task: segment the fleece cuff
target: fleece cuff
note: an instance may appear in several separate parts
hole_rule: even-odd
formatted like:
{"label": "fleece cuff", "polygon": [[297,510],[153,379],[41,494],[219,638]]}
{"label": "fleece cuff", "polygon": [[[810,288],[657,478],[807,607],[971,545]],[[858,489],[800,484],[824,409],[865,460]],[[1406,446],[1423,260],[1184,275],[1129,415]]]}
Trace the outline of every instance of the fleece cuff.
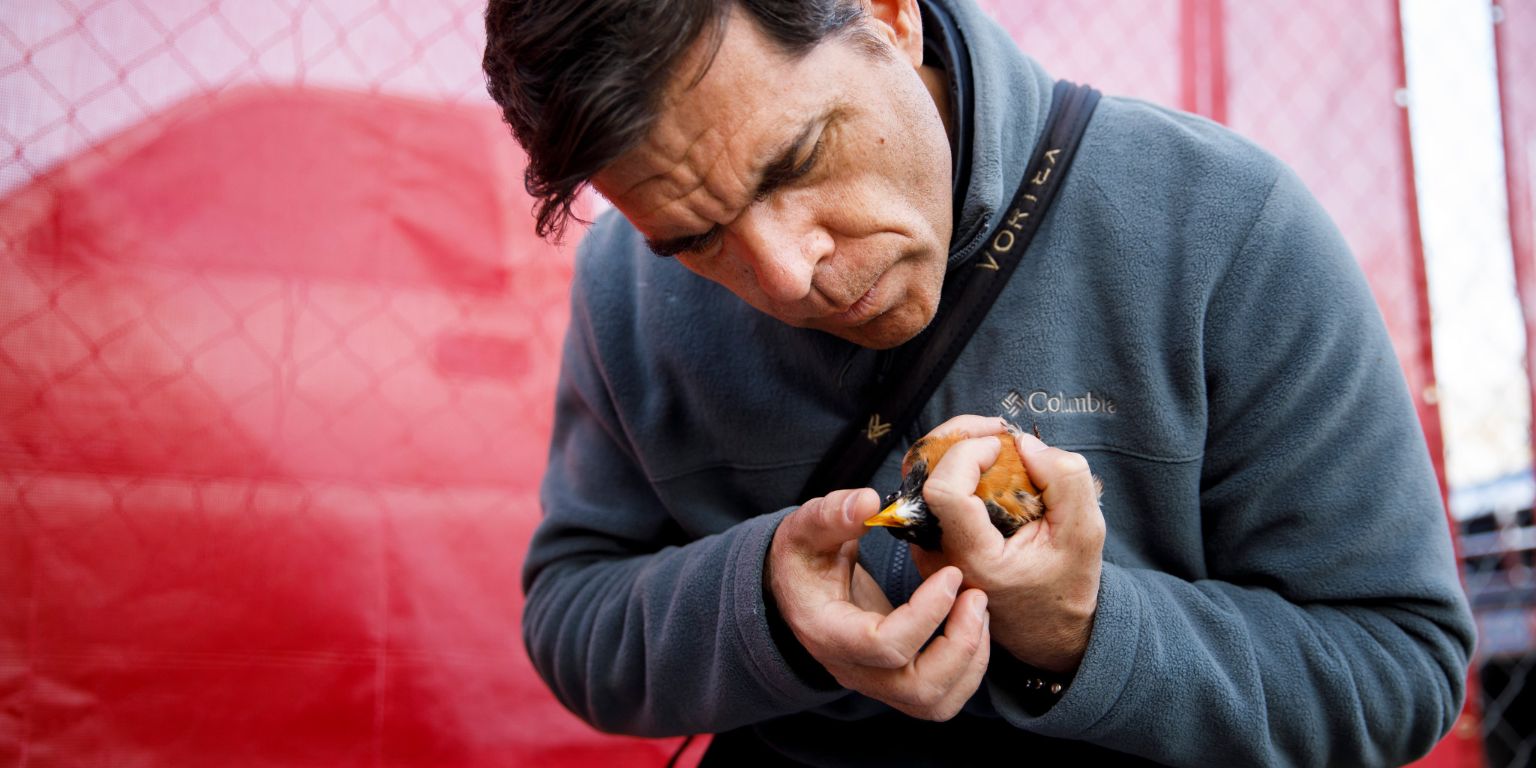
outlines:
{"label": "fleece cuff", "polygon": [[1103,566],[1094,624],[1087,649],[1074,679],[1058,701],[1043,714],[1031,715],[1038,697],[1005,673],[988,675],[988,688],[994,707],[1010,724],[1039,734],[1066,739],[1080,739],[1106,716],[1118,701],[1132,675],[1144,609],[1133,579],[1126,570],[1108,563]]}
{"label": "fleece cuff", "polygon": [[778,525],[793,508],[787,508],[774,513],[760,516],[739,524],[730,556],[733,566],[727,577],[733,582],[726,587],[732,597],[732,612],[739,640],[759,679],[784,702],[795,704],[797,709],[807,709],[827,703],[848,694],[832,677],[797,641],[766,595],[764,587],[764,569],[770,544]]}

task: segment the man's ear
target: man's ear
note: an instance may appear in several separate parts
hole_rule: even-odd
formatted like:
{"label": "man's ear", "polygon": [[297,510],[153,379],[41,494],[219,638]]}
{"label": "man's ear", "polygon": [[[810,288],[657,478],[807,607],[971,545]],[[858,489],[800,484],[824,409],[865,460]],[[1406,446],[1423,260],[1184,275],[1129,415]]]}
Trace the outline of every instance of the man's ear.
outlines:
{"label": "man's ear", "polygon": [[923,59],[923,34],[921,18],[916,0],[863,0],[866,11],[870,18],[872,31],[886,41],[897,52],[915,67],[921,67]]}

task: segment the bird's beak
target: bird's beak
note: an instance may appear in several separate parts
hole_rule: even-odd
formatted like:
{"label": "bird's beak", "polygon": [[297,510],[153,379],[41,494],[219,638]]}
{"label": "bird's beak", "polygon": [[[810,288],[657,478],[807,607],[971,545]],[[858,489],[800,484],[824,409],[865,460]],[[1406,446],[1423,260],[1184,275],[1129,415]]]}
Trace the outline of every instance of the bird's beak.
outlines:
{"label": "bird's beak", "polygon": [[898,498],[883,509],[876,515],[863,522],[868,527],[883,527],[900,528],[909,527],[911,520],[898,515],[898,511],[907,501],[902,498]]}

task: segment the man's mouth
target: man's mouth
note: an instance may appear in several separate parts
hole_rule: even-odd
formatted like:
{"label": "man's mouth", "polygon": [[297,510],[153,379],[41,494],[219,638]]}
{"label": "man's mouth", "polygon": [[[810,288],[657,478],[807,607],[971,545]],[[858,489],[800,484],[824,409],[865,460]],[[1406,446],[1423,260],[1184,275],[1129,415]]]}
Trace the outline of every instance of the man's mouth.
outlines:
{"label": "man's mouth", "polygon": [[835,324],[843,326],[853,326],[862,324],[874,318],[879,312],[881,306],[879,291],[884,275],[882,274],[863,295],[845,310],[829,316],[827,320]]}

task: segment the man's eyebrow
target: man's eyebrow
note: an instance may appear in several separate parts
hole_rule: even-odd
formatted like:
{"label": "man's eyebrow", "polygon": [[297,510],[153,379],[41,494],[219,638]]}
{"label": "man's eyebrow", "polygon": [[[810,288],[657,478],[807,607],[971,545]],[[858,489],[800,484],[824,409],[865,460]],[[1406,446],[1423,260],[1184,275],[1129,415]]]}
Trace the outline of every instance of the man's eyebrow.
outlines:
{"label": "man's eyebrow", "polygon": [[[763,169],[753,193],[753,200],[761,200],[781,185],[793,180],[798,159],[817,126],[818,120],[811,120],[806,123],[795,137],[780,147]],[[652,252],[660,256],[668,257],[700,248],[708,244],[719,234],[720,226],[716,225],[703,233],[660,239],[647,239],[646,243]]]}

